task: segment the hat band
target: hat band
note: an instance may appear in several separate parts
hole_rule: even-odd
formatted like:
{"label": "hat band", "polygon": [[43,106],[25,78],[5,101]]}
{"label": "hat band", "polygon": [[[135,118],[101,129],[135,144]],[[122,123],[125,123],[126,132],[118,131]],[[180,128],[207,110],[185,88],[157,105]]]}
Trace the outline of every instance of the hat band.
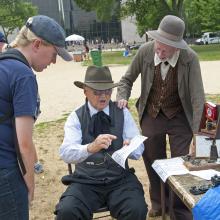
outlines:
{"label": "hat band", "polygon": [[158,31],[159,34],[165,38],[169,40],[176,41],[177,41],[177,42],[182,40],[182,36],[178,36],[171,34],[168,33],[159,28]]}
{"label": "hat band", "polygon": [[113,83],[113,81],[86,81],[83,83]]}

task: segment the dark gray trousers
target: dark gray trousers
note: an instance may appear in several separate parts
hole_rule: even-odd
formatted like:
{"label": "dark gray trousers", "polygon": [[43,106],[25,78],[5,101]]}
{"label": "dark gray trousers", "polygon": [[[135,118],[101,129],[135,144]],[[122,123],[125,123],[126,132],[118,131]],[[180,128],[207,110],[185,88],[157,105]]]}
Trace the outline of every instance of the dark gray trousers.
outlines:
{"label": "dark gray trousers", "polygon": [[[167,157],[166,152],[166,136],[168,134],[171,153],[171,157],[175,157],[185,155],[189,153],[189,148],[192,138],[192,131],[185,116],[184,112],[180,112],[175,115],[172,119],[168,119],[161,111],[156,118],[151,118],[146,112],[144,115],[141,124],[142,134],[148,137],[145,143],[145,150],[143,156],[144,161],[150,183],[150,196],[152,208],[156,210],[161,210],[161,201],[160,178],[151,166],[154,160],[159,159],[163,159]],[[167,193],[166,201],[169,201],[169,207],[171,218],[173,220],[188,220],[192,219],[192,215],[188,209],[174,193]],[[168,198],[168,194],[171,194],[170,198]]]}
{"label": "dark gray trousers", "polygon": [[60,202],[57,204],[55,212],[57,215],[57,220],[88,220],[92,219],[93,212],[104,205],[106,205],[109,209],[111,216],[117,219],[122,220],[146,220],[147,210],[147,206],[145,202],[144,196],[144,192],[141,184],[137,178],[134,174],[131,173],[119,181],[112,184],[95,185],[89,184],[76,183],[72,183],[67,189],[61,197]]}

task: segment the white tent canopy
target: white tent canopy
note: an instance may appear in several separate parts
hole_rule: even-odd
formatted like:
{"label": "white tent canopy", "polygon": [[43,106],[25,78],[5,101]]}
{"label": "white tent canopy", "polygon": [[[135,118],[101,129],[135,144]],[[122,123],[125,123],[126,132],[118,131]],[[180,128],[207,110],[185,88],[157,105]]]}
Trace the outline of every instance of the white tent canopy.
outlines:
{"label": "white tent canopy", "polygon": [[74,34],[72,35],[71,35],[65,38],[65,41],[84,41],[85,39],[85,38],[79,35]]}

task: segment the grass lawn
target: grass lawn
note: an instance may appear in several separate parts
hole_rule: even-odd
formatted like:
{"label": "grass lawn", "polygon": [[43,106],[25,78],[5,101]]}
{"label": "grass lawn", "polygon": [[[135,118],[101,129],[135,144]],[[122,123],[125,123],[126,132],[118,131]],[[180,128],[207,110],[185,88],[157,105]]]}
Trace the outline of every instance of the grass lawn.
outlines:
{"label": "grass lawn", "polygon": [[206,94],[206,100],[209,101],[210,101],[216,104],[220,105],[220,94]]}
{"label": "grass lawn", "polygon": [[220,60],[220,44],[213,44],[211,45],[195,45],[191,46],[192,49],[197,52],[200,61],[209,61]]}
{"label": "grass lawn", "polygon": [[[214,44],[210,45],[192,45],[191,47],[198,55],[200,61],[209,61],[220,60],[220,44]],[[115,65],[113,64],[122,65],[126,65],[130,64],[132,59],[136,53],[138,51],[136,50],[132,50],[131,52],[131,56],[127,57],[123,57],[123,51],[103,51],[102,54],[102,59],[103,65]],[[91,60],[89,61],[85,61],[84,60],[83,65],[92,65],[92,61]]]}
{"label": "grass lawn", "polygon": [[[64,114],[62,118],[58,120],[55,121],[45,122],[40,123],[35,126],[35,131],[42,135],[48,130],[48,126],[52,126],[56,127],[57,125],[62,124],[65,122],[69,114]],[[135,104],[137,100],[138,99],[129,99],[129,104],[128,102],[129,109],[132,114],[134,118],[138,125],[138,115],[136,109]],[[220,94],[206,94],[206,100],[220,105]]]}
{"label": "grass lawn", "polygon": [[[123,57],[123,51],[102,51],[102,61],[103,65],[115,65],[113,64],[122,65],[126,65],[130,64],[132,59],[136,53],[136,50],[134,50],[131,52],[131,56],[127,57]],[[83,64],[87,66],[92,65],[92,60],[88,61],[84,61]]]}

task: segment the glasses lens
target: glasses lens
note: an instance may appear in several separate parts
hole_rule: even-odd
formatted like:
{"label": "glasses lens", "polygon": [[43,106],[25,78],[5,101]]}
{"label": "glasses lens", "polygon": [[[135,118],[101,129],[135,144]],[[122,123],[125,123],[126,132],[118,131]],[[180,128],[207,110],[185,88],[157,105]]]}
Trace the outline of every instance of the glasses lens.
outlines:
{"label": "glasses lens", "polygon": [[103,94],[108,95],[110,95],[112,93],[112,89],[107,89],[109,90],[93,90],[94,94],[94,95],[99,96]]}

